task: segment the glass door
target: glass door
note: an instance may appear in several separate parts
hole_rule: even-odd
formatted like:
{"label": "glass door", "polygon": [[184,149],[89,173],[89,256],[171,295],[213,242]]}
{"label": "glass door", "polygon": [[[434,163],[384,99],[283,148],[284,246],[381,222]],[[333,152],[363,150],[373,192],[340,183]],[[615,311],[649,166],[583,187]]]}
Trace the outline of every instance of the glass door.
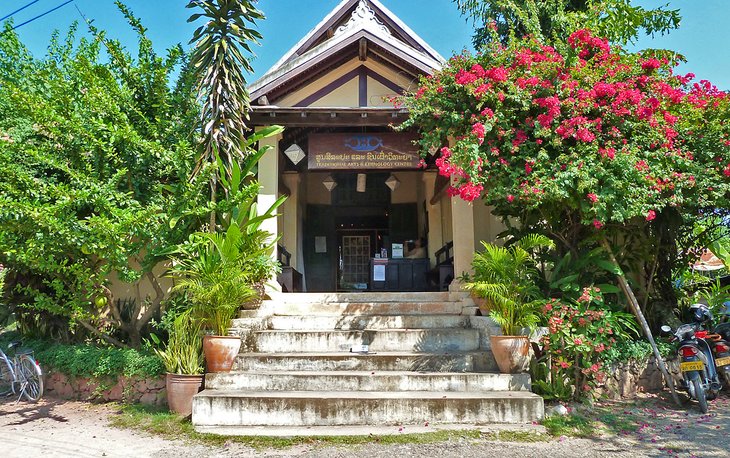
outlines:
{"label": "glass door", "polygon": [[350,234],[341,236],[340,252],[338,284],[338,289],[343,290],[368,290],[370,258],[372,257],[371,248],[371,234]]}

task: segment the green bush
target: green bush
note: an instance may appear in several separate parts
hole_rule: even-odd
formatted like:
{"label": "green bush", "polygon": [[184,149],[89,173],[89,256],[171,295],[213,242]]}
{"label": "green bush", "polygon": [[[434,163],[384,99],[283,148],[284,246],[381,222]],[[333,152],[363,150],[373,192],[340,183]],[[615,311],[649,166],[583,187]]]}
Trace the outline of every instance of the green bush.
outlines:
{"label": "green bush", "polygon": [[[605,351],[602,356],[603,362],[608,365],[613,364],[618,364],[633,361],[643,361],[647,360],[653,355],[653,351],[649,342],[644,340],[638,340],[622,339],[615,345]],[[657,345],[662,356],[666,357],[672,352],[672,345],[666,342],[660,341],[656,341]]]}
{"label": "green bush", "polygon": [[155,378],[164,374],[164,368],[161,361],[156,355],[132,349],[122,349],[81,344],[73,345],[65,345],[43,341],[28,341],[24,344],[33,349],[35,356],[42,368],[46,370],[50,368],[69,376],[99,378],[137,377],[144,378]]}

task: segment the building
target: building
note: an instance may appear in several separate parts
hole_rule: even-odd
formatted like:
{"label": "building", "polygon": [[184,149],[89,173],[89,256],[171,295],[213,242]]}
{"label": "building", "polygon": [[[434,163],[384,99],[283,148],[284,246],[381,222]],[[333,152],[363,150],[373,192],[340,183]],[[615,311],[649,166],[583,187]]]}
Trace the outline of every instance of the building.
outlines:
{"label": "building", "polygon": [[290,265],[281,281],[285,291],[420,291],[446,288],[453,277],[467,271],[480,240],[493,240],[503,227],[480,202],[470,204],[447,195],[448,181],[431,166],[423,170],[417,146],[413,144],[418,132],[394,132],[392,127],[404,121],[408,111],[394,106],[393,97],[417,88],[419,76],[431,74],[442,66],[445,60],[378,0],[344,0],[249,88],[252,102],[251,125],[258,127],[277,124],[287,128],[281,136],[267,140],[272,148],[259,164],[260,206],[266,208],[284,193],[289,196],[278,219],[267,220],[267,230],[280,236],[279,258]]}

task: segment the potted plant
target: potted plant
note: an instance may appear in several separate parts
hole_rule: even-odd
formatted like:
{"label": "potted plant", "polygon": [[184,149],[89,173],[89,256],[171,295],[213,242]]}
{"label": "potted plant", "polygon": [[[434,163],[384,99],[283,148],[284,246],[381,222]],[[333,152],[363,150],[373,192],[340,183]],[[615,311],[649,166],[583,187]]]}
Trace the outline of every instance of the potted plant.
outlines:
{"label": "potted plant", "polygon": [[226,163],[216,154],[218,180],[221,186],[222,198],[214,204],[216,224],[212,232],[198,232],[191,235],[188,241],[171,252],[174,256],[170,275],[176,279],[175,289],[186,293],[192,304],[191,312],[194,318],[200,322],[207,335],[202,339],[207,372],[226,372],[230,370],[241,346],[241,338],[237,336],[227,336],[227,332],[231,322],[240,308],[250,308],[259,304],[263,291],[258,288],[267,278],[274,278],[278,264],[272,255],[277,239],[260,227],[267,219],[276,217],[275,211],[285,200],[286,196],[279,197],[265,212],[260,213],[257,204],[259,185],[255,178],[254,167],[269,148],[263,147],[254,152],[252,145],[264,138],[281,132],[281,127],[274,126],[251,135],[246,140],[246,150],[253,153],[241,162]]}
{"label": "potted plant", "polygon": [[243,235],[237,223],[233,221],[224,233],[195,233],[187,247],[188,255],[179,257],[170,272],[177,280],[174,290],[185,291],[192,305],[189,312],[207,333],[202,339],[207,372],[226,372],[230,370],[241,345],[240,337],[227,335],[230,323],[241,306],[255,296],[250,277],[246,269],[246,254],[242,251],[243,245],[242,241]]}
{"label": "potted plant", "polygon": [[[192,397],[201,390],[203,382],[203,356],[200,338],[201,330],[200,325],[192,317],[190,311],[185,311],[174,320],[165,349],[154,350],[161,359],[166,370],[166,388],[168,404],[170,410],[186,417],[191,415],[192,409]],[[159,345],[159,339],[153,335],[154,342]]]}
{"label": "potted plant", "polygon": [[535,282],[538,273],[531,251],[540,248],[547,248],[553,246],[552,240],[542,235],[533,234],[525,237],[508,247],[503,247],[483,242],[484,251],[476,253],[472,265],[475,274],[466,278],[465,287],[478,297],[484,298],[483,310],[500,326],[503,336],[490,336],[491,349],[501,372],[506,373],[524,372],[528,369],[530,358],[530,343],[528,335],[523,335],[523,329],[533,330],[539,322],[541,307],[544,303],[541,292]]}

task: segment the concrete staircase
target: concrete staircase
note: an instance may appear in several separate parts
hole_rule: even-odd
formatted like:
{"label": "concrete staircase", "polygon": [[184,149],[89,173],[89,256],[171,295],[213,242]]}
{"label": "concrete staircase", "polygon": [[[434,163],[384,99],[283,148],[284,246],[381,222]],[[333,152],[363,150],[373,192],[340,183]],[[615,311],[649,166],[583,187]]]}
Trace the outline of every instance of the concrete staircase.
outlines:
{"label": "concrete staircase", "polygon": [[[474,316],[477,308],[464,293],[322,293],[281,294],[264,303],[259,310],[234,321],[231,333],[243,337],[243,346],[231,373],[207,374],[204,389],[193,400],[193,423],[197,431],[227,434],[268,434],[274,429],[288,428],[295,434],[325,434],[334,427],[447,424],[525,423],[543,418],[543,400],[530,392],[529,374],[504,375],[498,373],[489,346],[489,335],[500,331],[488,318]],[[350,348],[368,344],[368,353],[352,353]]]}

